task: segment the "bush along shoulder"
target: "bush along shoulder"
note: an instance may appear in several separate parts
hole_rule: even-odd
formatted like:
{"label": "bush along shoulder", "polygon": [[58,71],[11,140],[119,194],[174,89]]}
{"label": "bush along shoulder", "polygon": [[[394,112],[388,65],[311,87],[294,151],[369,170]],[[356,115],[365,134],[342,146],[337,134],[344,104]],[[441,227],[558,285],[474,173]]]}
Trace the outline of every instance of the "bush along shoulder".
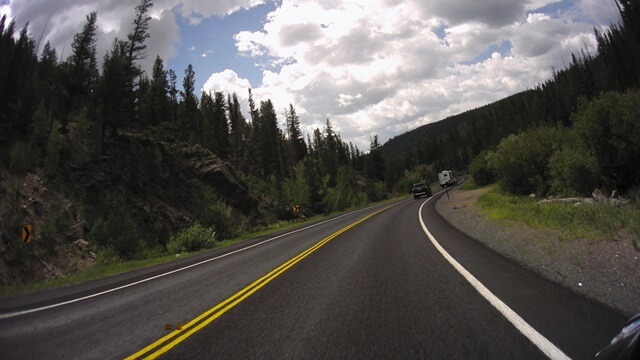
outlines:
{"label": "bush along shoulder", "polygon": [[167,248],[170,253],[174,253],[176,254],[184,252],[191,252],[213,248],[217,242],[217,235],[215,230],[211,227],[207,228],[198,223],[197,223],[184,230],[171,238],[167,244]]}
{"label": "bush along shoulder", "polygon": [[533,193],[539,196],[555,195],[566,196],[588,196],[597,188],[602,189],[605,194],[617,189],[620,194],[627,194],[640,185],[640,123],[638,119],[640,115],[640,92],[631,92],[625,93],[611,92],[603,94],[591,101],[581,97],[577,110],[571,117],[571,127],[566,127],[559,123],[556,128],[545,125],[503,139],[495,152],[483,152],[471,162],[470,171],[479,184],[494,180],[498,182],[503,190],[511,194],[526,195]]}

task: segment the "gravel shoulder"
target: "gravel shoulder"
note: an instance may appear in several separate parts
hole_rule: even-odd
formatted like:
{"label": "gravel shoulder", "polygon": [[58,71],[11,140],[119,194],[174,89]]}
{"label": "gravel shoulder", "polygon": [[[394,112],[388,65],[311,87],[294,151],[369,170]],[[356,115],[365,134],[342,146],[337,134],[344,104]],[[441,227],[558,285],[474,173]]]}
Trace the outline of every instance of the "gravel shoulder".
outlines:
{"label": "gravel shoulder", "polygon": [[627,239],[612,241],[590,241],[583,239],[566,240],[562,241],[558,240],[559,230],[531,228],[521,223],[496,221],[487,219],[477,202],[478,198],[489,190],[488,187],[474,190],[455,190],[450,192],[450,200],[443,196],[436,202],[436,211],[452,225],[492,249],[502,254],[513,261],[555,282],[604,304],[630,317],[640,312],[640,254]]}

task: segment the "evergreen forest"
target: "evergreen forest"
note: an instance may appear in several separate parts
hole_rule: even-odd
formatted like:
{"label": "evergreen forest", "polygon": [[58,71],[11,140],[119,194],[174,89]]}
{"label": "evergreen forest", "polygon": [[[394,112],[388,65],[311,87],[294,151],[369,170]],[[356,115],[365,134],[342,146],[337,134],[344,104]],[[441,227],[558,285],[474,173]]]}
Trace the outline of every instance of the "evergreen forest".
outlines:
{"label": "evergreen forest", "polygon": [[[71,251],[89,253],[92,261],[110,263],[211,247],[216,242],[273,224],[341,211],[409,193],[413,182],[436,182],[439,170],[470,171],[478,185],[498,182],[505,191],[515,194],[587,195],[596,188],[634,194],[640,190],[640,0],[616,0],[622,21],[605,32],[594,30],[599,51],[574,54],[569,65],[538,86],[496,102],[402,134],[383,144],[373,135],[369,149],[362,150],[342,140],[329,119],[305,138],[295,106],[277,110],[270,99],[256,101],[249,89],[249,113],[243,115],[237,93],[197,93],[196,75],[191,65],[178,74],[156,56],[150,75],[139,66],[146,53],[152,0],[140,0],[127,38],[116,39],[100,63],[96,50],[97,12],[88,13],[82,30],[74,35],[69,56],[63,59],[49,43],[39,44],[29,34],[28,25],[19,30],[4,16],[0,21],[0,192],[0,253],[3,267],[1,283],[9,284],[40,276],[40,262],[55,274],[54,258]],[[28,249],[17,241],[22,224],[33,222],[35,245]],[[88,262],[59,265],[62,275],[86,268]]]}
{"label": "evergreen forest", "polygon": [[589,195],[596,187],[610,192],[614,190],[636,196],[640,182],[640,108],[638,88],[640,83],[640,4],[637,0],[617,0],[616,4],[621,17],[621,24],[612,24],[604,34],[593,28],[598,47],[596,55],[584,50],[579,54],[573,54],[566,69],[555,71],[552,78],[534,88],[511,96],[493,103],[416,129],[395,137],[381,147],[387,165],[385,179],[387,186],[401,192],[412,181],[404,181],[407,174],[420,174],[431,181],[435,181],[437,172],[445,168],[462,172],[469,171],[480,186],[498,181],[503,190],[513,194],[560,195]]}

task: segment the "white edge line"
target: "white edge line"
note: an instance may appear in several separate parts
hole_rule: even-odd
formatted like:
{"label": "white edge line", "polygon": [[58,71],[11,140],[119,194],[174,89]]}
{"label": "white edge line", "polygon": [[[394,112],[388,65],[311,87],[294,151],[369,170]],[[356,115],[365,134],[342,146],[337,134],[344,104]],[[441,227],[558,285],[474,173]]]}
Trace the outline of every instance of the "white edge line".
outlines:
{"label": "white edge line", "polygon": [[289,235],[318,226],[367,209],[359,209],[309,226],[288,232],[246,247],[212,258],[193,264],[164,273],[147,278],[131,283],[107,290],[93,294],[78,298],[46,306],[30,309],[2,314],[0,314],[0,320],[11,318],[50,309],[78,302],[93,298],[140,284],[175,273],[188,269],[216,260],[241,252]]}
{"label": "white edge line", "polygon": [[514,311],[510,308],[451,256],[437,241],[427,228],[421,216],[423,207],[427,202],[434,198],[432,197],[424,201],[420,208],[418,214],[420,223],[425,233],[433,245],[450,264],[497,310],[515,327],[545,354],[552,360],[571,360],[568,356],[542,335],[531,326]]}

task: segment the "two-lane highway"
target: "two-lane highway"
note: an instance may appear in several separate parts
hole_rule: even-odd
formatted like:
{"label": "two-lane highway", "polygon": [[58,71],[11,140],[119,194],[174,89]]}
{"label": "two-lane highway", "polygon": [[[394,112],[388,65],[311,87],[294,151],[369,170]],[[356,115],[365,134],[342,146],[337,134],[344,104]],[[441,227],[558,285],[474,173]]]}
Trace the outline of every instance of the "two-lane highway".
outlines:
{"label": "two-lane highway", "polygon": [[[92,297],[58,306],[61,300],[70,300],[59,291],[39,296],[34,305],[11,308],[6,300],[0,301],[0,346],[4,358],[140,358],[160,356],[164,358],[543,358],[549,356],[488,300],[445,258],[425,232],[420,220],[445,251],[543,338],[570,358],[590,358],[618,332],[625,319],[620,315],[549,282],[507,260],[453,229],[433,209],[434,199],[402,201],[361,210],[275,238],[256,239],[229,249],[219,249],[187,268],[168,267],[149,274],[96,287],[97,296],[91,296],[91,283],[77,297]],[[55,306],[33,312],[29,309]],[[164,330],[167,323],[172,325],[172,330]]]}

